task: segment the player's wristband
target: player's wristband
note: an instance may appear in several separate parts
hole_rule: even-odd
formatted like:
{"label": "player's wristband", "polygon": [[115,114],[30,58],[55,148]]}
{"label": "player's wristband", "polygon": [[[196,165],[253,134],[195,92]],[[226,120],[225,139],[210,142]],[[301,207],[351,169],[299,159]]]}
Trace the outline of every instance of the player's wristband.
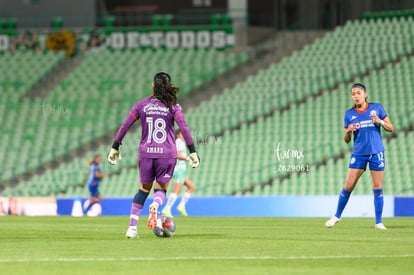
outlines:
{"label": "player's wristband", "polygon": [[114,141],[112,147],[113,149],[118,150],[119,150],[119,146],[122,144],[120,142]]}
{"label": "player's wristband", "polygon": [[188,145],[188,150],[189,148],[190,153],[195,153],[196,152],[194,144],[190,144],[192,145]]}
{"label": "player's wristband", "polygon": [[384,128],[384,126],[385,122],[383,121],[385,120],[381,120],[380,123]]}

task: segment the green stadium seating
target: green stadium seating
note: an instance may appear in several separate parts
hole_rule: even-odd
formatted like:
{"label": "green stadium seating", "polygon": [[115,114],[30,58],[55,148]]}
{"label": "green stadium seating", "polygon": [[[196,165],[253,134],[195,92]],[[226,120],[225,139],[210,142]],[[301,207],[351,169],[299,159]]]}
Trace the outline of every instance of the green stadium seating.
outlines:
{"label": "green stadium seating", "polygon": [[[2,129],[1,142],[8,145],[8,150],[12,154],[2,154],[0,157],[4,164],[0,176],[0,181],[11,178],[17,174],[24,172],[32,166],[34,162],[38,161],[39,148],[34,147],[34,140],[41,137],[38,132],[40,123],[43,117],[42,110],[42,100],[31,100],[23,97],[34,85],[34,84],[64,58],[64,54],[55,54],[50,52],[40,53],[17,51],[19,52],[5,52],[0,58],[0,92],[2,96],[0,103],[0,109]],[[32,152],[37,152],[35,157]]]}
{"label": "green stadium seating", "polygon": [[[190,169],[189,174],[196,186],[195,195],[203,196],[222,195],[336,195],[344,183],[351,145],[343,142],[343,114],[352,104],[349,93],[349,87],[352,82],[362,82],[367,85],[370,102],[381,102],[388,112],[398,135],[385,142],[387,165],[384,182],[385,194],[414,194],[414,187],[407,179],[412,178],[411,165],[408,160],[413,148],[414,135],[410,130],[414,120],[412,76],[414,72],[412,18],[377,21],[351,21],[321,39],[231,88],[186,112],[186,117],[198,144],[197,148],[202,160],[199,169]],[[64,104],[71,112],[71,117],[51,118],[45,128],[52,129],[47,135],[54,140],[61,140],[60,146],[68,149],[84,143],[118,126],[133,98],[138,98],[146,94],[147,84],[134,81],[136,75],[140,75],[139,79],[150,79],[149,71],[155,71],[160,67],[132,69],[137,64],[149,64],[150,57],[161,61],[167,59],[173,64],[189,64],[191,72],[176,81],[187,87],[194,87],[193,75],[200,79],[210,77],[223,72],[217,68],[206,69],[216,54],[210,52],[192,53],[153,52],[149,53],[113,52],[107,51],[91,56],[46,99],[53,105]],[[65,196],[88,196],[86,185],[87,166],[85,160],[77,158],[70,163],[64,164],[14,188],[5,190],[0,195],[20,194],[29,190]],[[113,172],[113,176],[104,180],[101,189],[104,196],[129,197],[136,192],[139,177],[136,167],[136,141],[140,134],[132,134],[127,136],[123,146],[123,158],[119,165],[112,167],[104,162],[102,171]],[[302,151],[304,158],[299,160],[292,158],[280,162],[275,151],[279,143],[283,149]],[[372,194],[370,176],[365,173],[354,194]],[[276,171],[278,165],[309,165],[309,171],[305,173]],[[200,74],[197,65],[190,60],[205,57],[205,70],[213,75]],[[26,133],[38,146],[46,145],[41,141],[37,141],[35,128]],[[127,67],[111,71],[105,66],[116,61]],[[107,155],[108,145],[95,150],[103,156]],[[56,154],[52,150],[42,158],[53,159]],[[90,127],[96,130],[85,137],[84,130]],[[90,103],[79,102],[80,96],[85,96]],[[14,134],[11,130],[7,135],[10,140]],[[121,93],[125,98],[120,99],[116,94]],[[91,119],[97,117],[103,118],[98,121]],[[23,145],[28,152],[31,147]],[[11,106],[17,106],[16,102],[11,102]],[[371,43],[358,43],[367,40]],[[36,188],[23,188],[31,185]],[[77,140],[73,146],[71,140]],[[384,133],[385,138],[391,135]]]}
{"label": "green stadium seating", "polygon": [[414,17],[414,9],[406,9],[404,10],[382,11],[376,12],[365,12],[361,17],[362,20],[378,20],[389,19],[410,17]]}
{"label": "green stadium seating", "polygon": [[21,52],[14,53],[8,52],[1,56],[0,71],[5,72],[0,75],[0,89],[5,95],[9,95],[1,104],[0,110],[4,119],[2,142],[8,142],[15,157],[5,163],[0,178],[5,181],[28,170],[36,168],[107,133],[116,129],[123,120],[127,112],[134,103],[148,95],[151,90],[151,81],[154,73],[163,70],[167,71],[174,77],[174,81],[181,89],[183,95],[222,72],[215,69],[227,70],[246,60],[247,56],[210,50],[138,51],[104,51],[85,55],[85,61],[45,98],[40,99],[21,99],[35,83],[41,79],[49,70],[64,58],[64,54]]}
{"label": "green stadium seating", "polygon": [[[202,112],[197,109],[188,113],[191,123],[211,134],[218,134],[228,129],[234,128],[247,121],[254,121],[257,116],[263,116],[325,90],[334,88],[337,84],[347,82],[360,75],[366,74],[370,70],[377,69],[387,63],[409,54],[413,52],[414,33],[410,30],[414,20],[410,19],[375,21],[352,21],[330,33],[300,51],[294,53],[291,57],[283,59],[280,63],[274,64],[268,69],[263,70],[256,75],[250,77],[244,82],[216,97],[202,106]],[[208,113],[211,118],[205,119],[204,112]],[[358,41],[367,41],[371,42],[358,44]],[[235,117],[235,113],[241,114]],[[217,123],[211,123],[211,119]]]}

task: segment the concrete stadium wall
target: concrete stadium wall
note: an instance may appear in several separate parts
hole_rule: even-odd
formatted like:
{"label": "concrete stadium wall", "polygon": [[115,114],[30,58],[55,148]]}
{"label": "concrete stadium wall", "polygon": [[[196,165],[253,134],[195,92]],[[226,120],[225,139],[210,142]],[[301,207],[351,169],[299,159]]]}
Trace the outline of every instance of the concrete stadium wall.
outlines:
{"label": "concrete stadium wall", "polygon": [[53,19],[57,16],[62,17],[64,21],[63,23],[65,27],[95,27],[95,0],[74,0],[68,1],[46,0],[29,1],[7,0],[0,0],[0,17],[7,18],[12,17],[17,19],[17,24],[19,28],[49,28]]}

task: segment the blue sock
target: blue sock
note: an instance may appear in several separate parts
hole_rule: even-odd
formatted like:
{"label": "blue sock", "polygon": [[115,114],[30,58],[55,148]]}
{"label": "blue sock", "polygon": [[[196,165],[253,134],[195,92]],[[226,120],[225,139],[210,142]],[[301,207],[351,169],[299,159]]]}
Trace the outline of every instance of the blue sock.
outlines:
{"label": "blue sock", "polygon": [[345,207],[350,197],[352,191],[348,191],[343,188],[339,196],[338,202],[337,209],[335,216],[335,217],[340,218]]}
{"label": "blue sock", "polygon": [[382,187],[381,189],[373,189],[374,196],[374,200],[375,216],[376,224],[382,223],[382,215],[384,202],[383,193]]}
{"label": "blue sock", "polygon": [[95,203],[98,203],[95,201],[91,203],[90,202],[86,209],[85,208],[83,212],[85,216],[87,213]]}

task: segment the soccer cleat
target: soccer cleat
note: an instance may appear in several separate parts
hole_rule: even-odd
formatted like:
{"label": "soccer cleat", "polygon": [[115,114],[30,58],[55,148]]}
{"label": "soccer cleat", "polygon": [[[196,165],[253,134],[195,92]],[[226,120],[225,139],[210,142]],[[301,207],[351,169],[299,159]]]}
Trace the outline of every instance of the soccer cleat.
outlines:
{"label": "soccer cleat", "polygon": [[330,228],[331,228],[337,223],[341,220],[340,219],[334,216],[325,223],[325,227]]}
{"label": "soccer cleat", "polygon": [[168,217],[173,218],[171,211],[171,207],[164,207],[163,211],[162,209],[162,214]]}
{"label": "soccer cleat", "polygon": [[383,230],[387,230],[387,229],[384,225],[383,223],[379,223],[375,225],[375,229]]}
{"label": "soccer cleat", "polygon": [[137,228],[132,226],[130,226],[127,231],[126,234],[126,238],[139,238],[138,234],[137,233]]}
{"label": "soccer cleat", "polygon": [[180,204],[181,205],[178,205],[177,209],[181,214],[183,216],[188,216],[187,212],[186,211],[185,206]]}
{"label": "soccer cleat", "polygon": [[156,203],[152,203],[149,207],[149,215],[148,219],[147,224],[148,229],[152,230],[156,227],[157,221],[157,217],[158,205]]}

